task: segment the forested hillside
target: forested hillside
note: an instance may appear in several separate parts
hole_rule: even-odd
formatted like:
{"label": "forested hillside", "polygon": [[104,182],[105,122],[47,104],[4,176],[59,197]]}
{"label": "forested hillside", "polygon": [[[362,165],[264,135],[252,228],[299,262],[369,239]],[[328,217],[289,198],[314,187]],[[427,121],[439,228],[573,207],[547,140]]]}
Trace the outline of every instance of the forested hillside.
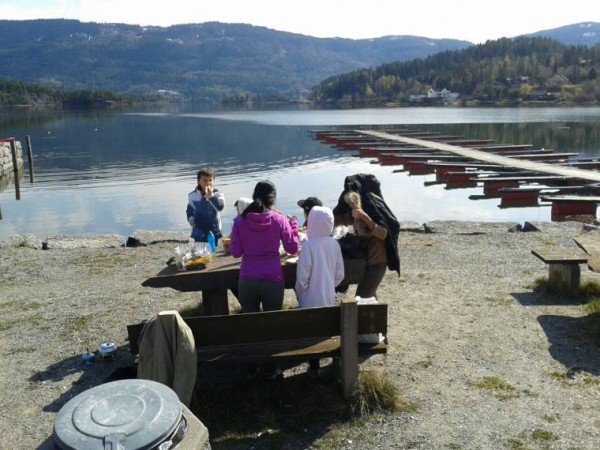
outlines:
{"label": "forested hillside", "polygon": [[12,21],[0,20],[0,79],[25,81],[63,90],[107,90],[137,98],[154,99],[158,97],[185,98],[214,101],[236,94],[250,94],[264,98],[295,99],[306,97],[311,86],[331,75],[391,61],[405,61],[445,51],[465,48],[473,44],[465,41],[407,36],[390,36],[373,39],[357,40],[333,38],[323,39],[243,24],[204,23],[164,27],[144,27],[132,25],[85,23],[73,20],[38,20]]}
{"label": "forested hillside", "polygon": [[522,37],[514,39],[500,39],[458,51],[449,51],[430,56],[424,59],[386,64],[373,68],[358,70],[329,78],[312,88],[311,97],[316,102],[337,102],[355,104],[379,105],[388,103],[399,104],[418,103],[435,104],[453,97],[438,95],[443,90],[458,94],[457,102],[464,103],[472,101],[497,104],[527,102],[569,102],[596,103],[600,101],[600,87],[598,75],[600,68],[600,46],[567,46],[551,39]]}

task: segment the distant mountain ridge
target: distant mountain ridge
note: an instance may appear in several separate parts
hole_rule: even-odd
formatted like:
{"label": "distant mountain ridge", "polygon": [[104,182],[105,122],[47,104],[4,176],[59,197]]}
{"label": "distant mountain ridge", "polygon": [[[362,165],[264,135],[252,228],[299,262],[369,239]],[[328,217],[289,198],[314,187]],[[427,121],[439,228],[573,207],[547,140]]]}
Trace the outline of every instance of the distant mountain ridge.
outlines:
{"label": "distant mountain ridge", "polygon": [[167,28],[117,24],[102,24],[56,19],[57,20],[0,21],[0,78],[15,79],[70,89],[100,89],[129,93],[161,90],[173,90],[189,96],[210,99],[245,91],[267,95],[300,96],[316,83],[330,75],[393,61],[420,58],[446,50],[456,50],[471,46],[470,42],[448,39],[433,39],[411,36],[391,36],[374,39],[356,40],[335,38],[325,39],[284,32],[243,24],[208,23],[172,26]]}
{"label": "distant mountain ridge", "polygon": [[583,45],[591,47],[600,44],[600,23],[596,22],[585,22],[581,23],[569,25],[553,29],[545,30],[525,35],[529,37],[545,37],[553,39],[567,45]]}
{"label": "distant mountain ridge", "polygon": [[[86,23],[74,20],[54,19],[19,21],[0,20],[0,79],[15,79],[66,90],[85,89],[106,90],[133,95],[183,96],[203,100],[218,101],[225,97],[242,93],[249,93],[265,98],[306,98],[311,87],[331,76],[388,63],[421,59],[438,53],[471,47],[473,43],[454,39],[433,39],[415,36],[386,36],[378,38],[358,40],[335,38],[318,38],[243,24],[229,24],[214,22],[163,27],[144,27],[135,25]],[[533,33],[553,38],[567,44],[587,42],[591,45],[600,43],[599,23],[589,22]]]}

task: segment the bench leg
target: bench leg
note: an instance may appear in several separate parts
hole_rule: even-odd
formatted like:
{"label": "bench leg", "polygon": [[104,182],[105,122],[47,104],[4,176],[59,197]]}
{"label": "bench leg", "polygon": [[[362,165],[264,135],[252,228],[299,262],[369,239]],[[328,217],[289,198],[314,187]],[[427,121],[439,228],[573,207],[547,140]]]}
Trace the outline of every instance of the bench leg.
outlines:
{"label": "bench leg", "polygon": [[227,290],[202,290],[203,307],[204,315],[208,316],[217,315],[228,315],[229,313]]}
{"label": "bench leg", "polygon": [[342,302],[341,307],[341,374],[342,394],[345,399],[350,399],[356,390],[358,375],[358,307],[355,299]]}
{"label": "bench leg", "polygon": [[571,264],[551,263],[549,266],[549,274],[548,279],[550,283],[556,282],[564,284],[567,293],[571,295],[575,295],[579,294],[580,282],[580,268],[579,264]]}

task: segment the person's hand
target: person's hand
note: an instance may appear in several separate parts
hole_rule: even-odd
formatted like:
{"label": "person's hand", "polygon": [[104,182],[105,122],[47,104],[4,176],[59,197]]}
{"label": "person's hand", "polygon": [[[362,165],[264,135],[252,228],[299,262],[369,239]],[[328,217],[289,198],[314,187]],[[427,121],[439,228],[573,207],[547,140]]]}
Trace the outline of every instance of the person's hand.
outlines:
{"label": "person's hand", "polygon": [[368,220],[368,216],[362,209],[358,208],[357,208],[352,210],[351,214],[354,219],[363,220],[364,222],[366,217]]}
{"label": "person's hand", "polygon": [[213,186],[211,185],[207,185],[205,189],[207,199],[213,196]]}

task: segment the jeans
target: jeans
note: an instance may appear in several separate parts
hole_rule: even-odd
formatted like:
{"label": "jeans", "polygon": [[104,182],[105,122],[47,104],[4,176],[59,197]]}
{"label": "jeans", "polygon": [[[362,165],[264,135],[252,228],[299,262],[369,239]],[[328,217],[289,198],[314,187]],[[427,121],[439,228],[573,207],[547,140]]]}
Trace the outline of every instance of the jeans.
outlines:
{"label": "jeans", "polygon": [[260,312],[261,303],[263,311],[272,311],[279,310],[283,307],[284,289],[284,281],[279,281],[261,280],[240,278],[238,282],[238,300],[242,308],[242,313]]}

